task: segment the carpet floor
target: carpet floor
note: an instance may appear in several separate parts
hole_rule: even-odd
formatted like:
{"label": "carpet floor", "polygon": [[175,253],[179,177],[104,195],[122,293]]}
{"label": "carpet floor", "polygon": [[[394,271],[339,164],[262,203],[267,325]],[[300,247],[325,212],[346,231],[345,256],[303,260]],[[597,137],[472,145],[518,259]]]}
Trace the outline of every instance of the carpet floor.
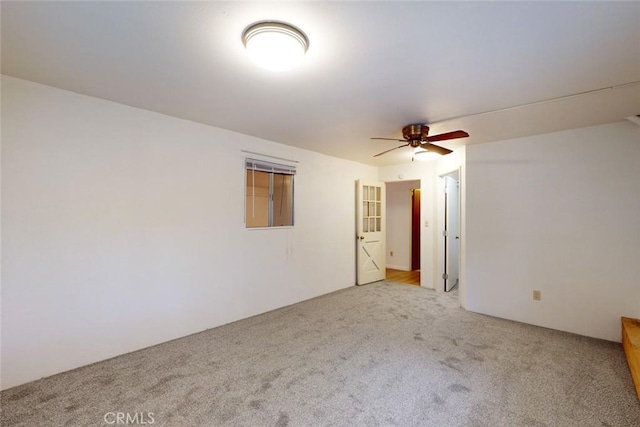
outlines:
{"label": "carpet floor", "polygon": [[367,286],[353,287],[234,323],[6,390],[2,394],[2,426],[98,426],[144,424],[162,426],[409,426],[640,426],[640,409],[621,345],[463,311],[454,296],[418,287],[380,281]]}

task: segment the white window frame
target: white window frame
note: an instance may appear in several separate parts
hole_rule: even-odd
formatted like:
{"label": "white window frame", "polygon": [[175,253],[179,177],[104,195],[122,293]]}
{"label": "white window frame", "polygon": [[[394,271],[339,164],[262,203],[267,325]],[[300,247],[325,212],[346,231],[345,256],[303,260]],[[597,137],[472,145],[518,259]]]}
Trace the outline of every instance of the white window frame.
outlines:
{"label": "white window frame", "polygon": [[[245,160],[244,174],[245,178],[245,197],[244,218],[245,228],[249,230],[260,229],[275,229],[292,228],[295,223],[295,181],[296,167],[293,165],[283,164],[248,156]],[[269,173],[268,210],[268,226],[252,227],[247,226],[247,198],[250,194],[248,192],[250,185],[247,171],[257,171]],[[285,225],[273,225],[273,206],[274,174],[288,175],[292,176],[291,201],[291,224]],[[255,211],[255,199],[252,205]],[[251,195],[255,197],[255,189]]]}

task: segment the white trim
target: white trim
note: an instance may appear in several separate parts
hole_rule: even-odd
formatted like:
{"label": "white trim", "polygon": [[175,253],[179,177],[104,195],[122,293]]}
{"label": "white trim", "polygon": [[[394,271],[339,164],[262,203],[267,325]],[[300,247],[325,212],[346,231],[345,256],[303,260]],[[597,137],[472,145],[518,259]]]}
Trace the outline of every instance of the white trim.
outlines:
{"label": "white trim", "polygon": [[[288,159],[280,157],[268,155],[266,154],[255,152],[247,150],[241,149],[240,151],[247,154],[264,157],[265,158],[274,159],[278,160],[297,164],[300,161]],[[261,160],[259,158],[255,160]],[[267,161],[269,160],[264,160]]]}

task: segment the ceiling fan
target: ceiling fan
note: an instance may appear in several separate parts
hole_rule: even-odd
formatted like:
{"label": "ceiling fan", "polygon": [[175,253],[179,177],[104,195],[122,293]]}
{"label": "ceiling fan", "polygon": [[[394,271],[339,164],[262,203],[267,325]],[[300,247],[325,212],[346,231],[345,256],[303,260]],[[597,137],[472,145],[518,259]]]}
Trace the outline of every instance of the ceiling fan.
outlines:
{"label": "ceiling fan", "polygon": [[432,142],[469,137],[467,132],[460,130],[450,132],[432,136],[428,136],[429,127],[425,124],[411,124],[404,127],[402,130],[404,140],[402,139],[373,137],[372,140],[386,140],[406,142],[407,143],[382,152],[373,157],[377,157],[384,154],[399,148],[410,146],[414,148],[420,147],[428,151],[434,152],[443,155],[449,154],[453,151],[431,143]]}

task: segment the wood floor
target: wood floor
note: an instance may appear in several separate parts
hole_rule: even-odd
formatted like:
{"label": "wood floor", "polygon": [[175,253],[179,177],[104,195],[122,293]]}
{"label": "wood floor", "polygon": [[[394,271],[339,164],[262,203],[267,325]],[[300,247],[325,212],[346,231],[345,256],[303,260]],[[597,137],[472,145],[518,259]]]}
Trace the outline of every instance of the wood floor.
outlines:
{"label": "wood floor", "polygon": [[420,286],[420,270],[406,271],[397,270],[391,269],[386,269],[386,280],[398,282],[408,284]]}
{"label": "wood floor", "polygon": [[622,317],[622,344],[628,363],[632,379],[634,381],[638,397],[640,400],[640,319],[637,319]]}

